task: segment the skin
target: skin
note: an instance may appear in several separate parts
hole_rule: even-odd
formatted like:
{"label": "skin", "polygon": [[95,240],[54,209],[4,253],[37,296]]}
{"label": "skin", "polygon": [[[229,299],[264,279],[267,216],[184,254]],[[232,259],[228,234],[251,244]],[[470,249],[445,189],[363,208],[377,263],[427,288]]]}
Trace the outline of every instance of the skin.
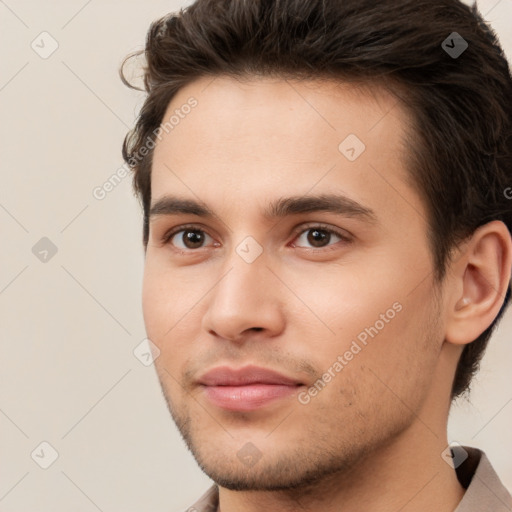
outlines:
{"label": "skin", "polygon": [[[420,196],[407,184],[404,157],[411,128],[408,114],[391,94],[375,86],[371,91],[343,83],[254,78],[244,81],[222,76],[199,79],[180,90],[169,105],[164,120],[192,96],[199,104],[156,144],[152,172],[152,205],[168,194],[202,202],[216,214],[212,219],[189,214],[151,215],[143,287],[143,311],[147,334],[161,352],[154,364],[173,419],[202,470],[220,485],[221,512],[250,511],[453,511],[464,494],[454,471],[440,456],[448,444],[446,431],[452,380],[462,348],[490,325],[500,309],[510,277],[512,242],[505,225],[497,220],[479,228],[456,253],[442,284],[433,282],[433,264],[426,237],[426,211]],[[347,351],[360,332],[371,326],[397,302],[402,309],[305,405],[294,395],[249,412],[226,411],[210,403],[196,380],[208,370],[221,364],[236,368],[250,364],[268,367],[302,382],[301,392],[310,388]],[[308,212],[269,220],[262,214],[268,203],[281,197],[326,194],[341,193],[375,211],[376,222],[331,212]],[[352,163],[337,148],[348,134],[356,134],[367,149]],[[172,229],[188,224],[204,232],[197,245],[188,245],[181,230],[165,244],[161,238]],[[235,249],[250,235],[263,252],[250,264]],[[250,441],[260,458],[253,465],[244,464],[236,454]],[[348,236],[348,243],[335,235],[311,236],[319,222]]]}

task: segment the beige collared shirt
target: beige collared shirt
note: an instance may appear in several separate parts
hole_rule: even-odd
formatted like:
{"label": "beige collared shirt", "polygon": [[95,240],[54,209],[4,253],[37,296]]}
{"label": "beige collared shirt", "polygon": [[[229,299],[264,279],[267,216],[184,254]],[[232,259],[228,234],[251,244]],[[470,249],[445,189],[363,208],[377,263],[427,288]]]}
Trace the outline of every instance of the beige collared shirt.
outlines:
{"label": "beige collared shirt", "polygon": [[[484,452],[475,448],[463,447],[468,454],[467,458],[456,470],[457,476],[461,484],[466,490],[461,502],[453,512],[512,512],[512,497],[500,480]],[[197,502],[186,510],[186,512],[218,512],[219,494],[217,485],[213,485],[201,497]]]}

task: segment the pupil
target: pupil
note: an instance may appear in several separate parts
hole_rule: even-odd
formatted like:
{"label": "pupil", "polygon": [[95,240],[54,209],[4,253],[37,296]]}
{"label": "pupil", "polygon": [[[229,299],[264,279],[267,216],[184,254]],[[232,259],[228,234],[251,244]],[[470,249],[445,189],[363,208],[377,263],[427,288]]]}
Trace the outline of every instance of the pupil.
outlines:
{"label": "pupil", "polygon": [[321,231],[316,229],[314,229],[310,231],[310,235],[308,237],[308,242],[315,246],[322,246],[322,242],[328,241],[330,234]]}
{"label": "pupil", "polygon": [[184,233],[184,242],[186,246],[190,248],[188,244],[197,245],[201,245],[202,241],[202,235],[197,231],[188,231]]}

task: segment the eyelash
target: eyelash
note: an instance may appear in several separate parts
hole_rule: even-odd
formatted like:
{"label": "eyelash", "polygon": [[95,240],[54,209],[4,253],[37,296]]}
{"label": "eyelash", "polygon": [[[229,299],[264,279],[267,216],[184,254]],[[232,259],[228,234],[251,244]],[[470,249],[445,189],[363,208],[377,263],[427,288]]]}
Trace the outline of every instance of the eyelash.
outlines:
{"label": "eyelash", "polygon": [[[340,231],[326,225],[319,223],[313,223],[305,226],[303,225],[293,232],[295,236],[294,240],[304,233],[311,230],[316,229],[327,233],[339,237],[343,243],[350,243],[351,239]],[[161,238],[161,242],[165,245],[169,244],[174,235],[186,230],[197,231],[201,233],[205,233],[211,237],[206,231],[193,224],[188,225],[183,225],[166,232]],[[338,248],[330,245],[325,247],[316,248],[298,247],[301,249],[305,249],[313,252],[333,250]],[[176,247],[175,250],[181,253],[192,253],[205,248],[201,247],[197,249],[190,249],[184,250]]]}

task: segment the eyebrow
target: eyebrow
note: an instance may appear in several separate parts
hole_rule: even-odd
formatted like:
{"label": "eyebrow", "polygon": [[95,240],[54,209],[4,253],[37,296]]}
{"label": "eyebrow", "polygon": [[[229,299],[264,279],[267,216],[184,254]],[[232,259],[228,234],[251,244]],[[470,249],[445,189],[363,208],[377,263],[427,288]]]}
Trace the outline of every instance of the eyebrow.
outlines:
{"label": "eyebrow", "polygon": [[[263,213],[264,218],[269,220],[294,215],[316,212],[329,212],[353,218],[357,218],[372,224],[378,224],[378,217],[373,210],[344,195],[332,194],[313,195],[285,197],[277,199],[269,204]],[[188,214],[206,218],[213,218],[218,216],[205,205],[195,200],[166,195],[155,202],[150,209],[149,216]]]}

